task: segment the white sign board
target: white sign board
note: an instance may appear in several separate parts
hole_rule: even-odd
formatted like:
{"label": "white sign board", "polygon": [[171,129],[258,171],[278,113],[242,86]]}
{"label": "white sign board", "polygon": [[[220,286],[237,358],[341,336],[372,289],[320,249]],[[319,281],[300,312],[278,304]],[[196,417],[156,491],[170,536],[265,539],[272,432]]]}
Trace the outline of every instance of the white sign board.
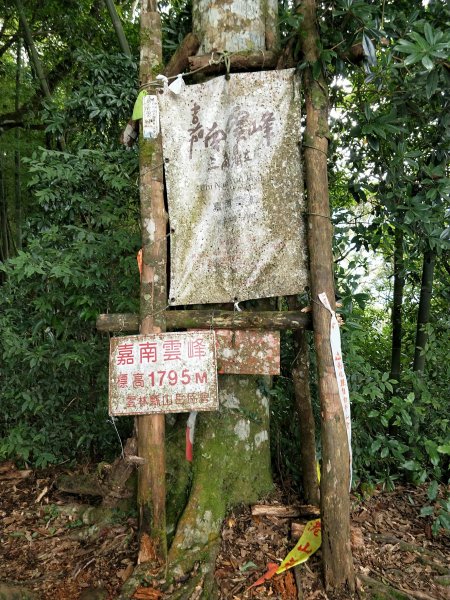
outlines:
{"label": "white sign board", "polygon": [[113,415],[127,415],[218,410],[217,376],[217,367],[215,349],[215,334],[211,331],[197,331],[121,337],[111,339],[110,348],[109,413]]}
{"label": "white sign board", "polygon": [[233,74],[227,79],[219,76],[203,84],[187,86],[176,95],[167,87],[158,95],[171,232],[171,285],[169,297],[172,305],[229,302],[300,293],[308,283],[306,247],[303,217],[304,206],[300,151],[300,119],[299,82],[293,69],[279,71]]}
{"label": "white sign board", "polygon": [[160,130],[159,117],[159,108],[156,96],[152,95],[143,95],[143,106],[142,129],[144,139],[155,139],[158,135]]}

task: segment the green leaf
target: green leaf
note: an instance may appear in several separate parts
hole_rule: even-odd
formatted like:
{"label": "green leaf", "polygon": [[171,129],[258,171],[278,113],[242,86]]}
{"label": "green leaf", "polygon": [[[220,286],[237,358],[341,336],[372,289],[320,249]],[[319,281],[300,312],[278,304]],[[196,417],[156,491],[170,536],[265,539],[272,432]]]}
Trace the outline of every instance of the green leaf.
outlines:
{"label": "green leaf", "polygon": [[439,489],[438,483],[436,480],[432,481],[428,489],[427,494],[428,498],[430,501],[434,501],[436,499]]}
{"label": "green leaf", "polygon": [[418,465],[417,465],[415,461],[411,460],[403,463],[402,466],[404,469],[412,471],[416,470]]}
{"label": "green leaf", "polygon": [[322,64],[320,60],[318,60],[312,64],[312,73],[314,80],[318,80],[321,74],[322,68]]}
{"label": "green leaf", "polygon": [[424,57],[423,55],[422,62],[423,66],[429,71],[431,71],[434,67],[434,63],[431,58],[427,55],[425,55]]}
{"label": "green leaf", "polygon": [[375,66],[377,63],[376,53],[375,48],[371,40],[367,34],[363,33],[362,39],[362,43],[364,54],[368,62],[371,66]]}
{"label": "green leaf", "polygon": [[425,23],[424,27],[424,31],[425,37],[427,41],[430,45],[434,44],[434,39],[433,30],[429,23]]}
{"label": "green leaf", "polygon": [[437,451],[442,454],[446,454],[450,455],[450,443],[446,443],[448,444],[441,445],[437,447]]}
{"label": "green leaf", "polygon": [[434,514],[434,507],[430,506],[426,506],[421,508],[420,515],[421,517],[430,516]]}
{"label": "green leaf", "polygon": [[439,74],[437,70],[432,70],[428,75],[426,83],[426,93],[427,99],[430,99],[433,95],[436,90],[439,80]]}
{"label": "green leaf", "polygon": [[250,569],[256,569],[258,568],[256,564],[254,562],[250,561],[247,562],[239,567],[240,572],[244,572]]}
{"label": "green leaf", "polygon": [[437,520],[442,528],[446,529],[446,530],[450,531],[450,514],[443,512],[441,512]]}

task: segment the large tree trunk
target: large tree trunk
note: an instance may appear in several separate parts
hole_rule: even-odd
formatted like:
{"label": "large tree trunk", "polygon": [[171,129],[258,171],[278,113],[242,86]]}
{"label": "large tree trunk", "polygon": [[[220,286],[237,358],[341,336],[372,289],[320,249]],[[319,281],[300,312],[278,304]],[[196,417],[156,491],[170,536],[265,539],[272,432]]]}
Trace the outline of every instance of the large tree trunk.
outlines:
{"label": "large tree trunk", "polygon": [[[216,412],[198,414],[192,467],[185,459],[182,444],[187,415],[178,415],[175,424],[168,425],[166,453],[167,499],[167,532],[172,539],[164,577],[168,584],[181,578],[185,583],[180,591],[172,593],[171,598],[201,598],[211,600],[217,596],[214,587],[214,569],[215,557],[220,545],[220,532],[223,520],[229,510],[238,505],[256,502],[272,489],[269,438],[269,400],[261,390],[257,377],[235,376],[219,376],[219,391],[220,409]],[[232,1],[225,7],[218,1],[216,10],[202,10],[202,26],[195,22],[194,29],[201,39],[203,27],[208,27],[209,33],[226,19],[228,36],[234,40],[242,31],[242,22],[234,17],[235,8]],[[150,192],[161,185],[158,168],[162,163],[160,150],[153,145],[151,153],[141,149],[141,170],[155,183]],[[124,587],[121,598],[129,598],[144,578],[155,574],[154,564],[138,566],[133,576]],[[154,52],[146,60],[148,70],[160,62],[160,55]],[[149,30],[155,37],[157,28],[147,20],[141,40],[146,40]],[[164,305],[162,291],[160,299],[153,303],[152,311]],[[194,16],[198,15],[202,2],[194,3]],[[211,47],[204,40],[203,51],[211,51]],[[216,46],[216,50],[230,50],[229,46]],[[156,292],[148,289],[144,292],[144,298]],[[256,19],[247,26],[261,27]],[[142,275],[142,287],[147,282],[145,270]],[[218,17],[218,21],[209,22],[205,17]],[[154,417],[139,417],[140,422]],[[144,246],[144,268],[147,260]],[[151,263],[159,272],[160,265]],[[260,0],[261,7],[268,2]],[[155,480],[147,482],[154,487]],[[270,4],[276,7],[276,2],[271,0]],[[154,237],[160,238],[162,230]],[[153,246],[165,246],[162,242]],[[148,256],[152,256],[149,244]],[[199,570],[193,568],[200,564]]]}
{"label": "large tree trunk", "polygon": [[[332,248],[332,229],[330,219],[327,168],[328,136],[328,99],[327,84],[323,74],[314,80],[310,67],[304,70],[304,87],[306,107],[306,126],[304,146],[306,185],[308,200],[308,244],[310,256],[312,306],[321,411],[322,469],[321,487],[322,548],[325,588],[332,589],[347,586],[353,591],[355,584],[350,539],[349,450],[343,410],[341,405],[330,342],[330,315],[319,302],[319,294],[325,292],[333,308],[335,299]],[[301,38],[304,59],[310,66],[320,60],[315,0],[296,1],[299,12],[303,16]]]}
{"label": "large tree trunk", "polygon": [[[257,377],[237,376],[220,376],[219,381],[220,410],[216,413],[204,413],[199,415],[194,451],[192,486],[188,502],[178,525],[169,554],[169,562],[173,574],[179,577],[191,571],[195,563],[200,561],[204,564],[199,575],[204,578],[201,598],[210,599],[215,598],[213,577],[215,556],[220,544],[220,528],[228,510],[239,504],[255,502],[272,488],[269,439],[269,399],[259,390]],[[258,9],[264,17],[263,9],[268,4],[262,0],[245,7],[242,2],[229,2],[226,6],[219,2],[213,8],[210,1],[198,0],[193,3],[193,28],[202,43],[199,52],[224,51],[234,51],[240,49],[243,34],[251,41],[255,50],[265,50],[265,19],[255,19]],[[244,30],[242,19],[253,16]],[[183,599],[191,596],[187,588],[180,595]],[[273,7],[277,5],[271,0],[272,11],[268,10],[268,15],[273,15]],[[250,13],[241,15],[241,9]]]}
{"label": "large tree trunk", "polygon": [[429,248],[424,254],[420,298],[418,311],[414,361],[413,370],[421,376],[425,368],[425,355],[424,350],[427,342],[428,336],[425,326],[429,323],[435,262],[435,255]]}

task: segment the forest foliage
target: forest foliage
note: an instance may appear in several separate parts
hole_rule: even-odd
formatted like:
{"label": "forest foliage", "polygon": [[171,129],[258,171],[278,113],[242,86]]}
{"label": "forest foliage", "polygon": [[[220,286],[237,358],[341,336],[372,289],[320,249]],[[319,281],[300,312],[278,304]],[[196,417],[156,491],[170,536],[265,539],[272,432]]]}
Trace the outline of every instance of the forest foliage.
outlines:
{"label": "forest foliage", "polygon": [[[135,257],[140,244],[137,151],[120,145],[119,136],[131,115],[137,92],[138,25],[134,2],[115,2],[134,57],[122,54],[103,3],[85,0],[61,13],[58,2],[30,3],[24,7],[53,96],[44,97],[24,42],[15,2],[4,2],[0,36],[2,90],[0,125],[1,218],[0,239],[0,378],[1,384],[0,459],[13,458],[38,466],[113,456],[121,452],[116,430],[124,437],[132,427],[129,419],[109,420],[107,410],[108,336],[96,333],[95,320],[100,312],[138,312],[139,279]],[[450,285],[449,171],[450,12],[445,3],[434,0],[422,5],[403,1],[338,0],[320,3],[321,59],[312,66],[316,76],[324,72],[330,85],[331,118],[330,193],[333,211],[336,287],[342,303],[344,355],[352,402],[354,486],[395,485],[395,481],[430,482],[430,503],[436,499],[436,484],[449,482],[450,467],[448,338]],[[298,444],[290,369],[294,356],[290,333],[283,338],[283,371],[271,390],[273,467],[282,481],[299,486]],[[190,28],[190,2],[163,2],[164,53],[167,59]],[[297,49],[302,22],[289,2],[280,2],[280,43],[294,52],[300,74],[306,65]],[[436,510],[436,529],[450,526],[448,499],[443,499]],[[316,404],[314,373],[311,387]]]}

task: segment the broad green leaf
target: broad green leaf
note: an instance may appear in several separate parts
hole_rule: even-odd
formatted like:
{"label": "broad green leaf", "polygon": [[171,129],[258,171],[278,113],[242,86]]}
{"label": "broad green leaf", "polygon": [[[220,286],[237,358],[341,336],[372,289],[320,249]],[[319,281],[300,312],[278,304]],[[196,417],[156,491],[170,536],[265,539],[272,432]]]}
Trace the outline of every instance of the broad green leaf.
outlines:
{"label": "broad green leaf", "polygon": [[375,48],[371,40],[367,34],[363,32],[362,41],[363,50],[368,62],[371,66],[375,66],[377,63],[376,53]]}
{"label": "broad green leaf", "polygon": [[430,45],[434,44],[435,38],[434,40],[433,30],[430,24],[429,23],[425,23],[424,27],[424,31],[425,37],[427,41]]}
{"label": "broad green leaf", "polygon": [[436,499],[439,489],[438,483],[435,479],[434,481],[432,481],[427,491],[427,496],[430,501],[434,501]]}
{"label": "broad green leaf", "polygon": [[434,69],[429,74],[427,78],[426,87],[426,94],[428,99],[430,99],[436,90],[439,80],[439,74],[438,70]]}
{"label": "broad green leaf", "polygon": [[446,529],[446,530],[450,531],[450,514],[449,514],[445,512],[441,512],[437,520],[442,528]]}
{"label": "broad green leaf", "polygon": [[422,507],[420,511],[420,516],[424,517],[426,516],[430,516],[434,514],[434,508],[431,506],[424,506],[426,507]]}
{"label": "broad green leaf", "polygon": [[416,470],[418,465],[417,464],[415,461],[411,460],[403,463],[402,466],[404,469],[412,471]]}
{"label": "broad green leaf", "polygon": [[431,58],[427,55],[424,55],[422,59],[422,63],[425,68],[430,71],[434,68],[434,63]]}

